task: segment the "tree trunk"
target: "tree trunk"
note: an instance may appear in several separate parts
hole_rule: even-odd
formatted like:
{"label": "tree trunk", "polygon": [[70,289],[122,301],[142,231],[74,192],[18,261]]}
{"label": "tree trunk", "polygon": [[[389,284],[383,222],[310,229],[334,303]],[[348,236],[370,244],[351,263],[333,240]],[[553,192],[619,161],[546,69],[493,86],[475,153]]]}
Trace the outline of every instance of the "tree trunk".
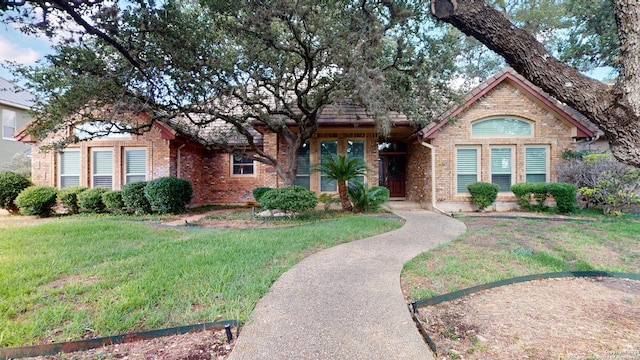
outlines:
{"label": "tree trunk", "polygon": [[501,13],[485,4],[483,0],[431,0],[431,13],[437,18],[453,25],[464,33],[477,39],[489,48],[505,58],[506,62],[524,77],[543,90],[582,113],[604,132],[608,139],[613,153],[618,160],[640,168],[640,86],[638,75],[640,71],[640,41],[638,35],[640,31],[639,4],[629,0],[614,0],[623,50],[623,69],[617,84],[612,88],[603,83],[580,74],[577,70],[557,60],[530,34],[514,25]]}
{"label": "tree trunk", "polygon": [[352,211],[353,207],[348,197],[348,191],[346,181],[338,181],[338,190],[342,208],[345,211]]}

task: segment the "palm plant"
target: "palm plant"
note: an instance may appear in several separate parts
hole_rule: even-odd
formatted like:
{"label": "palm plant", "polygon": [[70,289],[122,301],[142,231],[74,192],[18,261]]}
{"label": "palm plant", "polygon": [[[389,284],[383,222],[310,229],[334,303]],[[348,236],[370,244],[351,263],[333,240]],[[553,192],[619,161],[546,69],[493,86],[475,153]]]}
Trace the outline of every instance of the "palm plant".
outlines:
{"label": "palm plant", "polygon": [[319,171],[329,178],[336,181],[338,185],[338,191],[342,208],[345,211],[352,211],[353,207],[349,199],[348,194],[347,181],[354,180],[360,176],[364,176],[368,170],[367,166],[362,158],[350,157],[335,154],[322,157],[320,164],[317,169]]}

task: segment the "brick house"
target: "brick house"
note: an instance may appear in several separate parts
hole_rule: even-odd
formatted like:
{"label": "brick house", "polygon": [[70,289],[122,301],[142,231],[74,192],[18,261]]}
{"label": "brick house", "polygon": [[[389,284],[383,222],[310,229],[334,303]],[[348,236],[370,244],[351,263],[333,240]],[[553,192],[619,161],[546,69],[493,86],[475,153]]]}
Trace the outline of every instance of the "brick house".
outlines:
{"label": "brick house", "polygon": [[[297,183],[317,193],[337,191],[336,183],[309,169],[325,154],[345,154],[363,158],[371,170],[365,178],[369,185],[382,185],[390,189],[392,199],[403,199],[418,202],[425,208],[453,211],[472,209],[465,184],[475,181],[498,182],[503,188],[498,200],[498,209],[509,207],[515,199],[508,189],[509,184],[524,181],[558,181],[554,170],[564,149],[575,149],[578,141],[594,137],[597,133],[592,126],[508,68],[489,79],[467,95],[462,105],[443,115],[439,121],[417,132],[402,114],[391,114],[394,124],[390,136],[383,139],[377,134],[372,117],[363,109],[355,106],[328,106],[321,111],[318,130],[299,154]],[[249,161],[217,149],[206,147],[184,132],[161,122],[155,122],[151,130],[143,135],[116,134],[70,145],[61,152],[44,152],[34,146],[32,163],[33,183],[61,188],[73,185],[100,186],[118,190],[128,182],[171,176],[184,178],[192,182],[194,190],[193,206],[212,204],[239,204],[253,200],[252,189],[261,186],[277,187],[282,185],[273,168],[262,163]],[[288,150],[283,140],[258,126],[256,136],[264,151],[278,156],[283,161]],[[21,141],[38,145],[27,135]]]}

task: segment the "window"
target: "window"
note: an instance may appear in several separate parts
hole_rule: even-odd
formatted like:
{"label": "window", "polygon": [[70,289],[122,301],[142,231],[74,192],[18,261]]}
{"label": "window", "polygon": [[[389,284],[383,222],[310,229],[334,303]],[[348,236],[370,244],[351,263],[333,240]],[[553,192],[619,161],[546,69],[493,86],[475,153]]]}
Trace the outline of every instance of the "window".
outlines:
{"label": "window", "polygon": [[16,131],[16,112],[11,110],[3,109],[2,112],[2,138],[8,140],[15,140],[14,135]]}
{"label": "window", "polygon": [[129,131],[131,127],[122,123],[114,121],[93,121],[79,124],[74,127],[74,134],[79,140],[92,139],[102,139],[106,138],[111,139],[126,139],[131,137],[131,133]]}
{"label": "window", "polygon": [[247,159],[239,155],[232,155],[232,175],[250,175],[254,174],[254,161],[250,159]]}
{"label": "window", "polygon": [[102,188],[112,189],[113,171],[113,150],[94,149],[92,153],[92,186],[95,187],[104,187]]}
{"label": "window", "polygon": [[478,181],[478,148],[458,148],[456,156],[457,189],[457,193],[469,193],[467,188],[468,184],[473,183]]}
{"label": "window", "polygon": [[305,142],[300,150],[298,154],[297,161],[297,171],[296,175],[295,184],[303,187],[310,190],[310,177],[311,171],[310,154],[311,154],[309,142]]}
{"label": "window", "polygon": [[512,158],[512,149],[509,147],[496,147],[491,149],[491,182],[500,186],[500,192],[505,192],[510,191],[512,183],[512,167],[513,163]]}
{"label": "window", "polygon": [[525,154],[526,182],[547,182],[547,147],[534,146],[530,146],[525,148]]}
{"label": "window", "polygon": [[80,185],[80,152],[76,150],[67,150],[60,153],[60,179],[59,184],[60,188],[64,188],[68,187]]}
{"label": "window", "polygon": [[[320,143],[320,148],[321,163],[323,162],[325,157],[332,155],[337,155],[338,145],[337,139],[332,141],[324,141]],[[325,174],[320,173],[320,192],[337,192],[337,183],[335,180],[328,178]]]}
{"label": "window", "polygon": [[504,136],[508,137],[519,136],[528,136],[532,135],[532,124],[529,122],[517,119],[509,118],[495,118],[477,122],[472,124],[472,136],[482,137],[493,136]]}
{"label": "window", "polygon": [[145,181],[146,179],[146,149],[125,149],[125,179],[124,183],[126,184]]}
{"label": "window", "polygon": [[[364,140],[348,140],[347,143],[346,156],[350,158],[361,158],[365,163],[365,144]],[[356,178],[361,182],[365,183],[365,176],[357,176]]]}

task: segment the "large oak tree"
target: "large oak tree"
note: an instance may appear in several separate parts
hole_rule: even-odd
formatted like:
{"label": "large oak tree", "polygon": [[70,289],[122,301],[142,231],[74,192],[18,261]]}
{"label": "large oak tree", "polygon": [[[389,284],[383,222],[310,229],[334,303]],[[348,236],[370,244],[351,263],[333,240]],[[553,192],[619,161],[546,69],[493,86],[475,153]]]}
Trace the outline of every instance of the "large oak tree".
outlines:
{"label": "large oak tree", "polygon": [[[587,57],[585,50],[591,51],[605,63],[617,55],[616,64],[619,74],[616,83],[611,86],[583,75],[575,68],[557,59],[530,33],[515,25],[500,11],[481,0],[431,0],[431,11],[436,18],[451,24],[466,34],[473,37],[504,58],[508,64],[530,81],[563,102],[571,106],[586,116],[603,131],[609,140],[613,154],[620,161],[640,168],[640,2],[624,0],[611,0],[612,11],[608,11],[607,2],[594,2],[600,5],[587,8],[600,13],[581,13],[582,19],[592,20],[582,23],[585,34],[582,49],[575,47],[574,60]],[[589,46],[589,30],[598,29],[599,25],[608,38],[603,41],[613,42],[619,47],[605,54],[596,54],[606,47]],[[616,20],[607,28],[602,27],[608,16]]]}
{"label": "large oak tree", "polygon": [[[455,55],[445,32],[434,31],[419,6],[382,0],[219,1],[215,0],[156,2],[152,0],[137,0],[124,2],[92,1],[35,1],[11,5],[4,1],[3,19],[23,24],[25,31],[40,31],[52,36],[64,36],[70,39],[58,45],[55,53],[38,66],[18,69],[27,79],[27,87],[39,97],[35,120],[29,130],[41,138],[66,127],[72,122],[100,120],[106,113],[95,109],[110,109],[114,113],[145,113],[148,120],[133,128],[101,127],[101,131],[146,131],[154,120],[169,122],[198,138],[204,145],[219,148],[273,166],[284,184],[293,184],[295,177],[298,151],[318,128],[318,117],[327,104],[351,104],[364,106],[373,116],[381,133],[386,133],[392,125],[386,115],[392,110],[404,112],[412,120],[424,123],[439,113],[450,97],[448,83]],[[284,160],[262,150],[253,127],[256,123],[284,139],[289,149]]]}

